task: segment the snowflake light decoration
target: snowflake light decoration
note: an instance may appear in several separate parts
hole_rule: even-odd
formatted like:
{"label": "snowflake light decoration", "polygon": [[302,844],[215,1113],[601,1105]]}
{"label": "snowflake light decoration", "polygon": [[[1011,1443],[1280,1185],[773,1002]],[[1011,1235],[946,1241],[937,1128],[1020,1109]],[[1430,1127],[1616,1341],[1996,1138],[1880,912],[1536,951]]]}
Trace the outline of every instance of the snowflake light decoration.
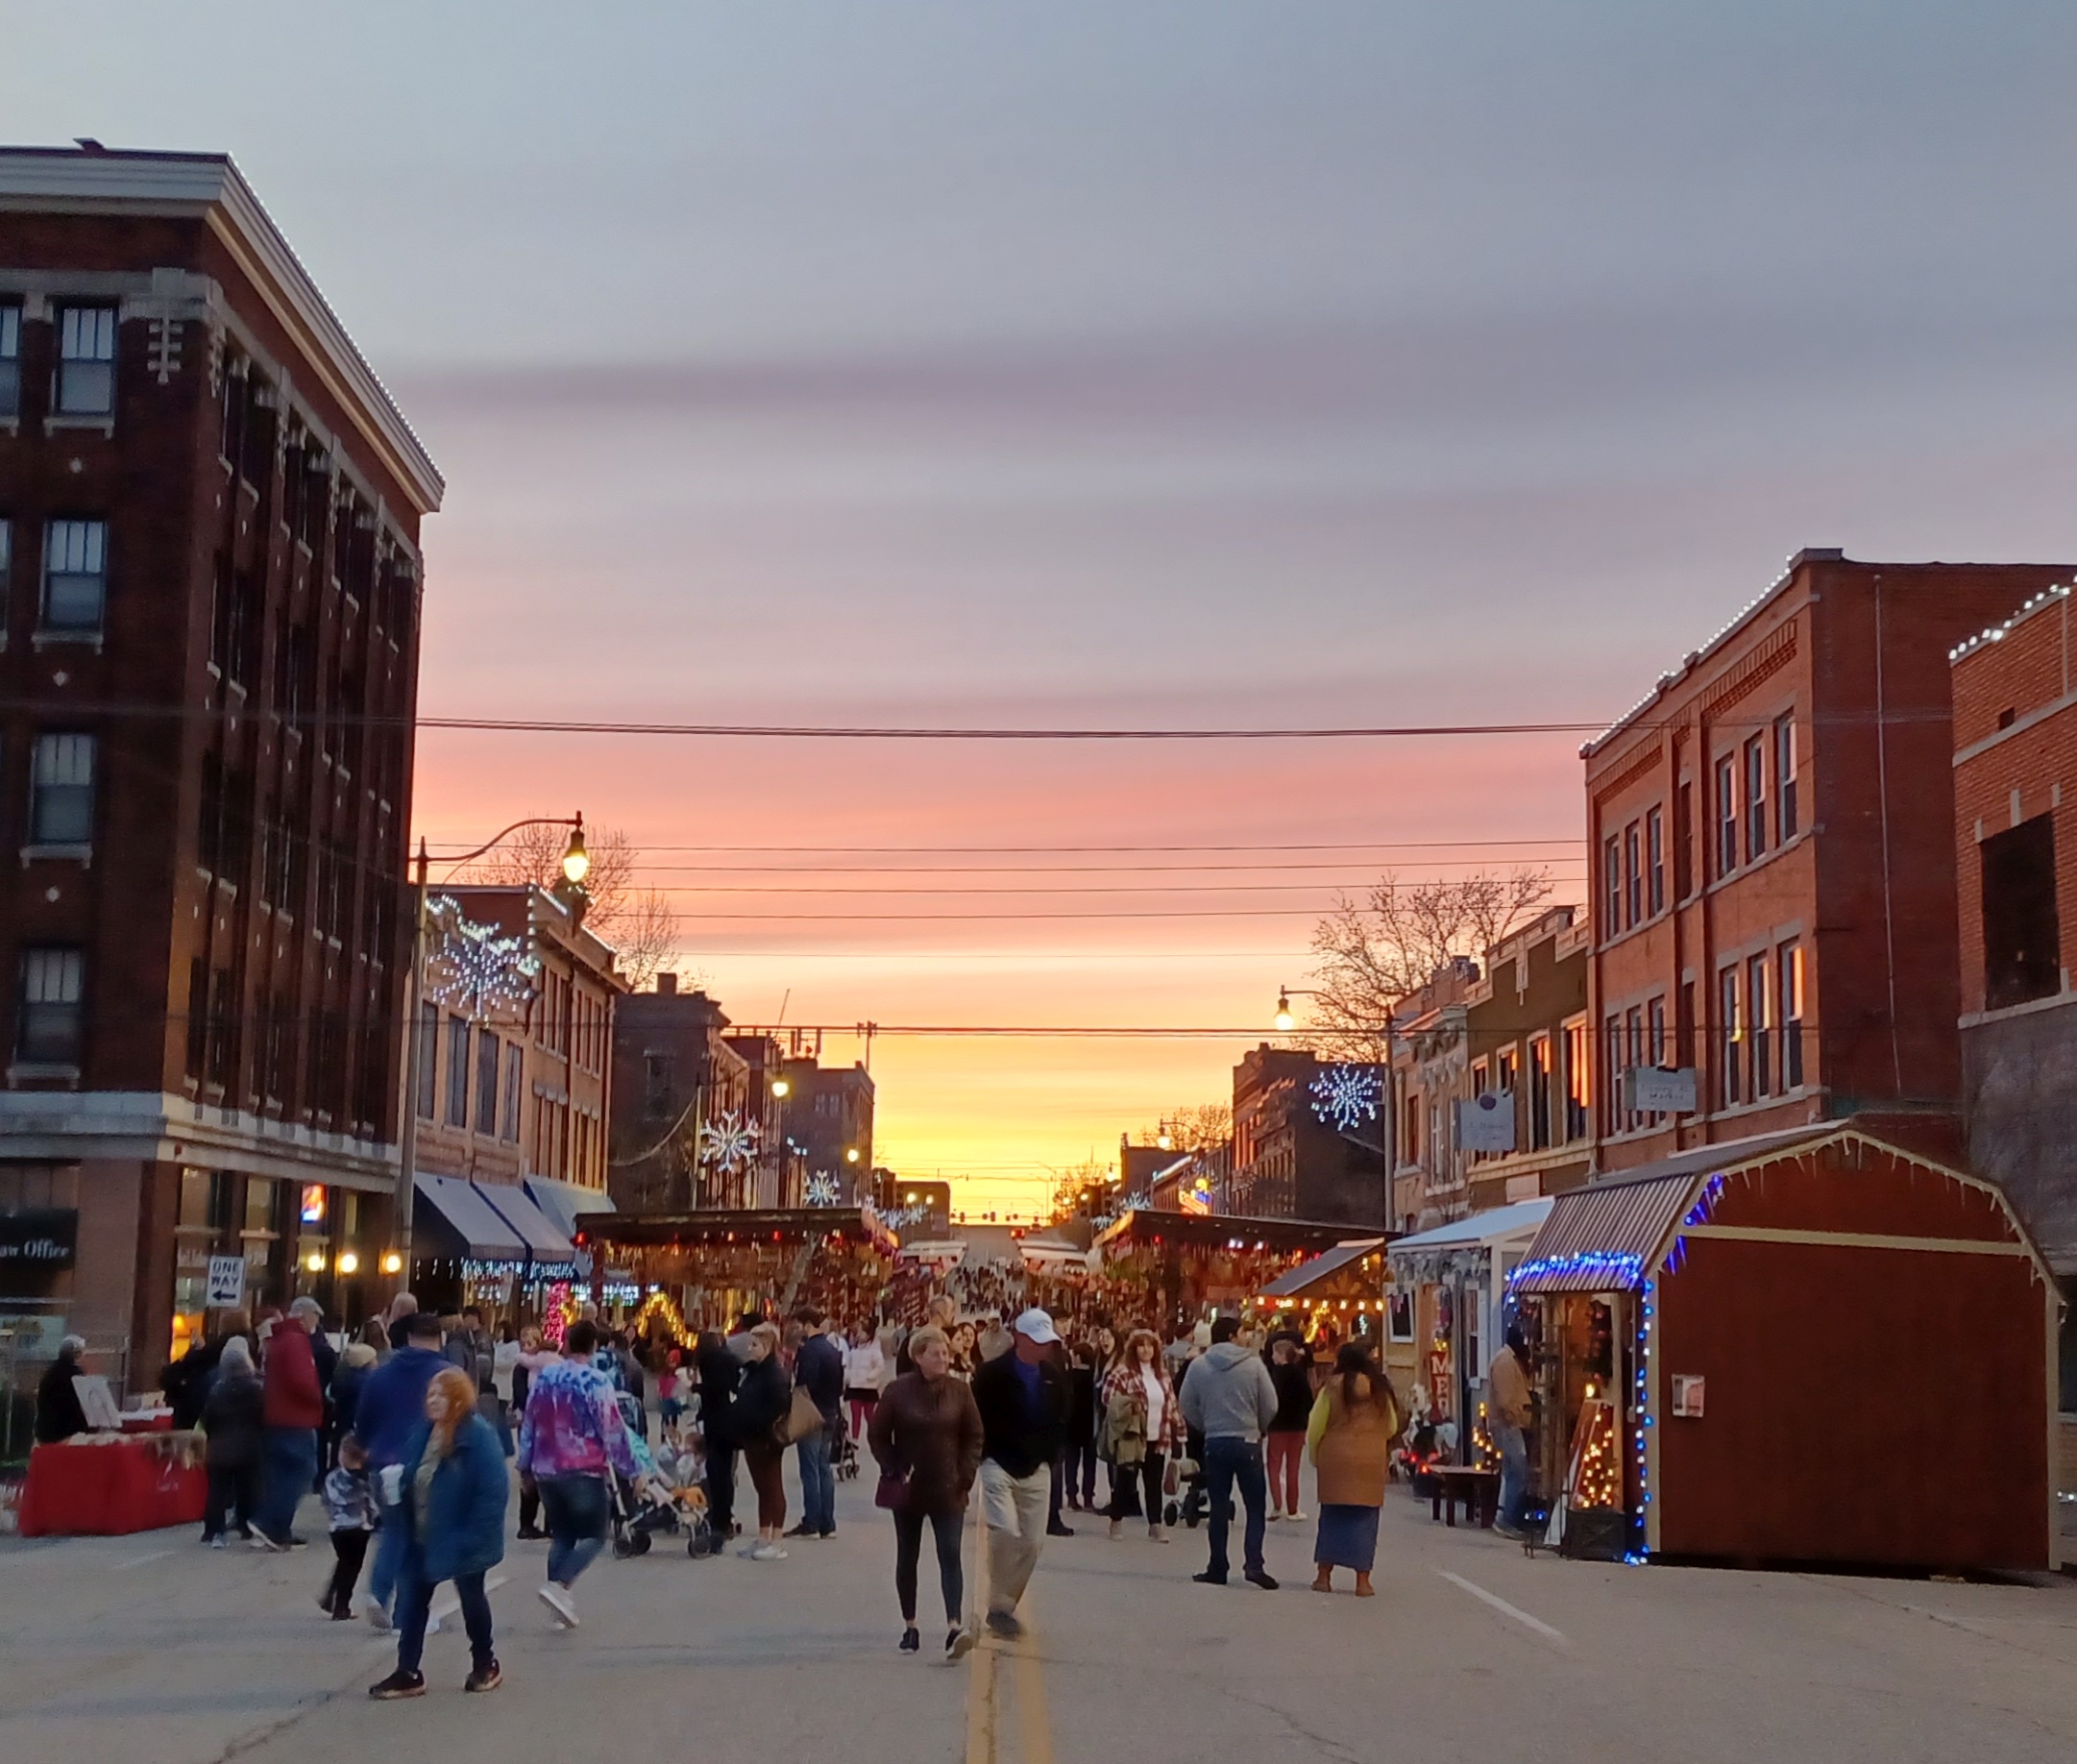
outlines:
{"label": "snowflake light decoration", "polygon": [[733,1175],[755,1163],[762,1138],[760,1125],[732,1111],[720,1115],[700,1128],[698,1137],[699,1160],[703,1165],[726,1175]]}
{"label": "snowflake light decoration", "polygon": [[1379,1069],[1373,1066],[1340,1064],[1327,1066],[1309,1087],[1315,1118],[1343,1132],[1379,1117],[1382,1090]]}
{"label": "snowflake light decoration", "polygon": [[805,1188],[805,1198],[808,1206],[818,1208],[836,1207],[842,1203],[842,1189],[835,1177],[827,1173],[818,1173],[809,1179]]}
{"label": "snowflake light decoration", "polygon": [[427,903],[429,937],[425,971],[425,996],[476,1021],[481,1021],[494,1013],[524,1014],[533,997],[542,964],[527,951],[525,939],[502,935],[496,926],[470,921],[453,896],[437,895]]}

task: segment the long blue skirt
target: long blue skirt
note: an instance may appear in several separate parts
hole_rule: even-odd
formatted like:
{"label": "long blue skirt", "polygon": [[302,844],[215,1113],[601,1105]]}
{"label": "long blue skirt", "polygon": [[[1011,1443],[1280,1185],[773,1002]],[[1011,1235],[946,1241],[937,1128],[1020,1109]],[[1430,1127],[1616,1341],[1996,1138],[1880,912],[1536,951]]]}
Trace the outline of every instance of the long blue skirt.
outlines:
{"label": "long blue skirt", "polygon": [[1315,1564],[1327,1567],[1344,1567],[1367,1574],[1372,1570],[1376,1553],[1381,1508],[1375,1506],[1323,1505],[1319,1509],[1315,1556]]}

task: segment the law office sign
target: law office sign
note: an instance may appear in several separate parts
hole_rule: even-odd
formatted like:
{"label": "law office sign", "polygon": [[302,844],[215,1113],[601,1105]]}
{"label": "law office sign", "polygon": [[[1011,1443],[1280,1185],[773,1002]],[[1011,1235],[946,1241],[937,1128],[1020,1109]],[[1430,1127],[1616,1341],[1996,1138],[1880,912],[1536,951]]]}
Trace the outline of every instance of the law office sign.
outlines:
{"label": "law office sign", "polygon": [[55,1272],[69,1269],[75,1264],[78,1223],[77,1209],[43,1209],[0,1213],[0,1270],[35,1270]]}

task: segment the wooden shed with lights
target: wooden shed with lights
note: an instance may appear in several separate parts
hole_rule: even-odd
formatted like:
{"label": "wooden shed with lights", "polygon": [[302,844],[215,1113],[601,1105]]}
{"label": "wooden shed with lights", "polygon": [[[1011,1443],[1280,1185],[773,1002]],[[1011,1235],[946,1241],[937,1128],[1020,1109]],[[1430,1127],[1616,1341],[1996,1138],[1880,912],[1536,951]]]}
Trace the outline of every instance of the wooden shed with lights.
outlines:
{"label": "wooden shed with lights", "polygon": [[1555,1541],[1594,1555],[1949,1570],[2035,1570],[2060,1565],[2051,1464],[2059,1297],[2047,1266],[1999,1187],[1838,1122],[1701,1147],[1559,1196],[1509,1283],[1510,1305],[1528,1333],[1547,1450],[1538,1465]]}

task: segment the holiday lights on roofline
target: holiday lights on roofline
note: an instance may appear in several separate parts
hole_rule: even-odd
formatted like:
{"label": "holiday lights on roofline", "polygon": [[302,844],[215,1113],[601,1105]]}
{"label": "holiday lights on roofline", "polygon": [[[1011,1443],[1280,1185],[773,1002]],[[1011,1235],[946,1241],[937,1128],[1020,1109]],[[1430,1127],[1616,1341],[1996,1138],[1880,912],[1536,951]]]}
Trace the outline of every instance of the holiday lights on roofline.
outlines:
{"label": "holiday lights on roofline", "polygon": [[1953,663],[1972,653],[1986,645],[1999,642],[2017,625],[2037,611],[2055,600],[2067,599],[2073,590],[2070,584],[2052,586],[2028,599],[2016,613],[2001,625],[1990,627],[1950,649],[1949,660]]}

